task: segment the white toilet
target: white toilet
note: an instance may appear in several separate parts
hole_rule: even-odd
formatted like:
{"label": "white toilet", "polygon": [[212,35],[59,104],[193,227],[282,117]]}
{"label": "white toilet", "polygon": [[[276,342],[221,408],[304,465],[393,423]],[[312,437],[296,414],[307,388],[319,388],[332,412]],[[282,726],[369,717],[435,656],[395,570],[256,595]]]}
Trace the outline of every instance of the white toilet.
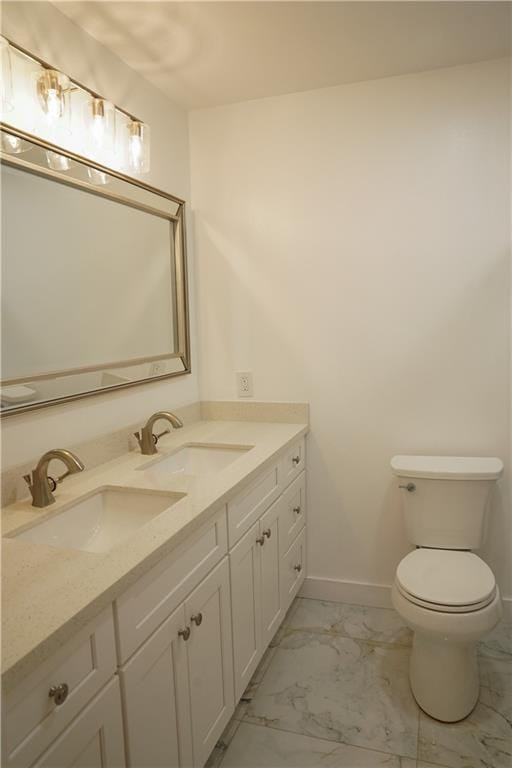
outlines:
{"label": "white toilet", "polygon": [[414,633],[410,670],[411,689],[420,707],[431,716],[441,721],[452,722],[465,718],[473,709],[478,699],[479,689],[476,642],[497,625],[502,613],[500,594],[491,569],[472,551],[480,547],[485,537],[490,497],[497,480],[503,472],[503,463],[496,458],[437,457],[432,456],[394,456],[391,462],[392,472],[397,476],[403,499],[408,539],[418,548],[405,556],[398,566],[392,592],[392,604]]}

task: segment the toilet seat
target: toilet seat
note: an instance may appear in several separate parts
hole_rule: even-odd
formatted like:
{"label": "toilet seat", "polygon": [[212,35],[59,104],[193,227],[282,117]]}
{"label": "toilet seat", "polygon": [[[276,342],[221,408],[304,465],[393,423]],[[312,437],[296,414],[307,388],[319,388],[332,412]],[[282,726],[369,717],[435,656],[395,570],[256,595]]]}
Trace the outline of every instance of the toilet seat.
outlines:
{"label": "toilet seat", "polygon": [[396,576],[396,586],[404,598],[417,605],[435,611],[456,613],[476,611],[488,605],[494,599],[496,592],[496,582],[491,569],[473,552],[462,551],[421,548],[409,553],[398,565]]}

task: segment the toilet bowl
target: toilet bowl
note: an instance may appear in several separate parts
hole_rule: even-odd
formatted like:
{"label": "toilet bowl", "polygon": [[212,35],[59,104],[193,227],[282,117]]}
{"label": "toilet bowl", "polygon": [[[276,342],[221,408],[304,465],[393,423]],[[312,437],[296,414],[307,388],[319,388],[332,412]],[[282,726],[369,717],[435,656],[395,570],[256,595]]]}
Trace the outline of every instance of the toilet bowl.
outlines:
{"label": "toilet bowl", "polygon": [[503,472],[501,459],[488,457],[396,456],[390,461],[401,491],[408,537],[416,549],[404,557],[398,566],[392,592],[392,604],[414,633],[410,665],[410,685],[419,705],[428,715],[445,722],[455,722],[468,716],[478,701],[479,683],[476,643],[497,625],[502,615],[501,599],[492,570],[473,550],[479,548],[484,541],[493,488]]}
{"label": "toilet bowl", "polygon": [[413,694],[420,707],[429,715],[444,722],[453,722],[463,719],[472,711],[478,700],[479,686],[476,643],[496,626],[501,619],[502,607],[498,588],[491,570],[478,556],[470,552],[419,548],[406,556],[399,565],[392,591],[392,600],[394,607],[414,633],[410,664],[410,683]]}

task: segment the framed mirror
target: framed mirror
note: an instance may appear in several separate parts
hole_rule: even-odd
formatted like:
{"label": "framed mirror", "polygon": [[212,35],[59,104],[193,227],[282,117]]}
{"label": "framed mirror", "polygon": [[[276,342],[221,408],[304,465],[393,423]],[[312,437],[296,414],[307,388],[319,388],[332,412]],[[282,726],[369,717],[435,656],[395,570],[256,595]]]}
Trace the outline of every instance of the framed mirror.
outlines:
{"label": "framed mirror", "polygon": [[1,414],[7,415],[190,372],[190,355],[185,234],[185,201],[6,126],[1,127],[1,217],[2,293],[1,326]]}

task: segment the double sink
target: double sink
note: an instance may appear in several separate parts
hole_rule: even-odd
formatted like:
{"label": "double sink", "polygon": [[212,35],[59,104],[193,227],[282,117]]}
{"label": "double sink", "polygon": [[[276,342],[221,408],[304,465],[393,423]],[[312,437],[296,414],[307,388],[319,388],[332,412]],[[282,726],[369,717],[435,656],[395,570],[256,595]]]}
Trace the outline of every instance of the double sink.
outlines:
{"label": "double sink", "polygon": [[[141,527],[171,507],[186,495],[179,492],[103,486],[83,496],[54,515],[11,537],[16,539],[68,549],[74,549],[96,553],[106,553]],[[247,453],[253,446],[208,445],[191,443],[182,447],[172,454],[157,457],[136,470],[143,473],[145,477],[157,481],[177,474],[190,475],[205,475],[219,472]]]}

